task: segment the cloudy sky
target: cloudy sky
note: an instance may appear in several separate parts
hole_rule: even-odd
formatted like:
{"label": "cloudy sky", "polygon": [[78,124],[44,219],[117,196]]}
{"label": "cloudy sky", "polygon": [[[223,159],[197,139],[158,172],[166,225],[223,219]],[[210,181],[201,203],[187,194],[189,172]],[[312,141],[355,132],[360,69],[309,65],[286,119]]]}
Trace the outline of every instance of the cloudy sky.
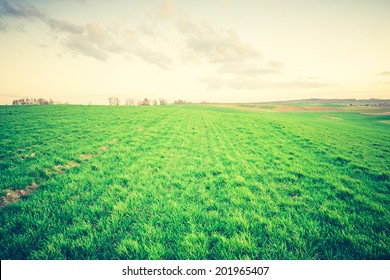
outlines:
{"label": "cloudy sky", "polygon": [[111,96],[140,99],[146,97],[154,99],[164,98],[171,102],[177,99],[216,102],[240,102],[299,99],[304,98],[390,98],[390,0],[240,0],[197,0],[110,0],[0,0],[0,104],[10,104],[13,99],[24,97],[42,97],[64,102],[88,104],[107,104],[107,98]]}

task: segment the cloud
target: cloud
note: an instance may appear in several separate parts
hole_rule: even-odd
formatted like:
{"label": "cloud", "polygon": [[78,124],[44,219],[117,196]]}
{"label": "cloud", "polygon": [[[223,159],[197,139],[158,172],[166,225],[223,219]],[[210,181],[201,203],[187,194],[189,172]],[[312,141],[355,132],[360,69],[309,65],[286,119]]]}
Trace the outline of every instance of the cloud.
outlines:
{"label": "cloud", "polygon": [[182,13],[179,19],[176,23],[177,30],[184,36],[185,46],[182,56],[185,62],[194,63],[204,61],[215,67],[215,71],[214,76],[201,78],[200,81],[206,84],[208,89],[219,89],[226,87],[236,89],[246,89],[253,90],[261,88],[274,87],[278,85],[272,85],[268,82],[257,79],[258,76],[279,74],[283,72],[284,64],[278,61],[272,60],[264,60],[261,52],[256,49],[249,44],[242,41],[237,32],[232,29],[221,29],[215,28],[211,22],[205,21],[198,23],[191,20],[186,14]]}
{"label": "cloud", "polygon": [[49,45],[45,44],[34,44],[38,47],[44,49],[48,49],[49,47]]}
{"label": "cloud", "polygon": [[13,17],[22,18],[30,20],[39,20],[45,23],[52,29],[56,31],[72,33],[82,33],[84,30],[83,26],[74,24],[69,22],[56,19],[49,16],[45,14],[38,10],[35,6],[29,5],[23,5],[19,4],[15,6],[13,6],[4,0],[0,0],[0,16],[6,16]]}
{"label": "cloud", "polygon": [[297,81],[275,82],[271,82],[258,79],[254,78],[241,77],[229,78],[224,78],[216,77],[210,76],[212,77],[203,77],[198,81],[205,83],[208,89],[212,90],[216,90],[226,88],[230,88],[238,90],[248,90],[271,89],[295,89],[316,88],[320,88],[331,87],[335,84],[324,83],[308,82]]}
{"label": "cloud", "polygon": [[[138,40],[138,33],[145,30],[133,30],[127,29],[119,31],[116,27],[102,25],[100,22],[90,22],[83,25],[74,23],[64,20],[57,19],[43,13],[33,6],[21,5],[11,5],[8,1],[0,0],[0,17],[5,16],[21,18],[29,20],[38,20],[44,23],[53,31],[60,35],[62,44],[67,48],[77,54],[81,54],[85,56],[93,58],[102,62],[107,62],[112,54],[118,55],[125,54],[136,56],[148,63],[156,65],[162,69],[168,69],[173,64],[171,59],[164,54],[144,46]],[[161,16],[170,16],[174,9],[173,3],[169,1],[163,1],[158,9]],[[10,27],[0,22],[0,32],[6,32]],[[142,33],[152,37],[151,33]]]}
{"label": "cloud", "polygon": [[187,54],[192,52],[191,56],[198,56],[199,59],[203,59],[210,63],[215,64],[230,63],[235,62],[237,63],[261,58],[261,54],[248,44],[241,41],[237,33],[233,29],[220,30],[216,30],[210,22],[204,21],[200,24],[193,23],[187,16],[182,15],[176,25],[178,30],[184,35]]}
{"label": "cloud", "polygon": [[117,37],[118,32],[113,28],[108,27],[101,24],[97,22],[92,22],[85,25],[84,32],[82,33],[75,33],[66,38],[65,45],[69,48],[77,53],[78,52],[86,56],[94,58],[103,62],[108,61],[110,54],[117,54],[130,53],[131,51],[127,40],[119,39]]}
{"label": "cloud", "polygon": [[138,48],[135,52],[135,54],[145,61],[152,64],[155,64],[161,68],[165,70],[169,70],[172,65],[173,64],[171,59],[163,54],[147,48],[143,47],[142,48]]}
{"label": "cloud", "polygon": [[86,56],[94,58],[100,61],[105,62],[108,60],[108,55],[105,51],[100,49],[99,46],[88,40],[88,38],[84,36],[76,35],[74,35],[69,37],[66,43],[66,46],[73,50],[82,54]]}
{"label": "cloud", "polygon": [[162,1],[161,1],[155,12],[157,18],[160,19],[165,20],[172,19],[176,14],[176,7],[173,1],[169,0],[164,0]]}
{"label": "cloud", "polygon": [[51,17],[39,11],[35,6],[29,5],[23,5],[19,4],[15,6],[13,6],[4,0],[0,0],[0,16],[7,16],[27,19],[30,20],[39,20],[45,23],[52,29],[56,31],[66,32],[71,33],[82,33],[84,30],[83,26],[60,20]]}
{"label": "cloud", "polygon": [[216,69],[212,76],[203,77],[198,80],[206,85],[208,89],[212,89],[216,90],[226,88],[239,90],[280,89],[308,89],[332,87],[334,84],[311,81],[288,80],[280,81],[260,79],[260,77],[276,75],[284,73],[284,63],[274,60],[268,60],[264,59],[260,51],[242,40],[237,32],[233,29],[224,29],[216,28],[210,21],[204,21],[199,23],[192,21],[183,11],[176,23],[176,28],[184,36],[184,49],[182,55],[183,60],[190,63],[205,62]]}
{"label": "cloud", "polygon": [[170,68],[173,63],[171,59],[164,54],[144,46],[137,41],[138,34],[135,31],[127,29],[123,31],[119,31],[114,28],[107,27],[97,22],[93,22],[86,24],[84,32],[81,34],[74,34],[68,38],[66,45],[69,48],[86,56],[91,57],[103,62],[107,62],[109,58],[110,54],[126,54],[133,55],[140,58],[147,63],[156,65],[162,69],[166,70]]}
{"label": "cloud", "polygon": [[77,34],[81,34],[83,33],[85,29],[84,26],[72,23],[71,23],[67,21],[60,20],[48,17],[45,17],[43,20],[52,30],[62,32],[72,33]]}
{"label": "cloud", "polygon": [[2,33],[7,32],[9,31],[9,26],[8,25],[1,22],[0,23],[0,32],[4,32]]}
{"label": "cloud", "polygon": [[44,14],[43,14],[33,6],[29,5],[25,5],[25,6],[18,4],[17,6],[13,6],[6,1],[4,0],[0,0],[0,16],[7,16],[23,18],[30,19],[38,18],[39,19],[44,17]]}
{"label": "cloud", "polygon": [[382,72],[376,75],[379,76],[390,76],[390,71],[384,71]]}
{"label": "cloud", "polygon": [[275,69],[279,69],[283,68],[284,64],[284,63],[278,61],[272,60],[271,60],[267,62],[266,65],[267,67]]}
{"label": "cloud", "polygon": [[225,63],[219,67],[217,72],[223,74],[231,74],[239,76],[254,77],[256,77],[260,75],[269,75],[278,74],[282,73],[281,65],[271,64],[268,63],[264,64],[236,63]]}

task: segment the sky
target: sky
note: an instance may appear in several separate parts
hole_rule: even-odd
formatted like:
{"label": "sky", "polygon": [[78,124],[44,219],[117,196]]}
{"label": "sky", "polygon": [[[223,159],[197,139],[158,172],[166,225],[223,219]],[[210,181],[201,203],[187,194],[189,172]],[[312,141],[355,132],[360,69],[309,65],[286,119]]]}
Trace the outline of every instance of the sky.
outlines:
{"label": "sky", "polygon": [[24,97],[44,98],[77,104],[108,104],[108,97],[116,96],[124,103],[125,98],[144,99],[165,99],[171,102],[180,99],[196,102],[258,102],[312,98],[390,98],[390,0],[240,0],[215,0],[211,1],[167,0],[0,0],[0,104],[11,104],[12,100]]}

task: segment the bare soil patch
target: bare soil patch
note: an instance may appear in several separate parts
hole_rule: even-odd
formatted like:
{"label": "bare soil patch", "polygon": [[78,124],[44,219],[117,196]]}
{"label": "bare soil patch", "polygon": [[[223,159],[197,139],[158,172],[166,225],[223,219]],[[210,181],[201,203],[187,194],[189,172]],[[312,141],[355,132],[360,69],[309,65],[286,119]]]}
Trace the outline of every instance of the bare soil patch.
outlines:
{"label": "bare soil patch", "polygon": [[0,208],[2,208],[6,206],[7,204],[14,203],[18,202],[21,196],[29,195],[31,193],[39,186],[34,182],[32,184],[21,190],[9,191],[6,196],[4,196],[1,203],[0,204]]}
{"label": "bare soil patch", "polygon": [[31,157],[31,158],[36,156],[36,153],[31,153],[30,155],[26,155],[21,157],[21,158],[19,159],[24,160],[27,158]]}
{"label": "bare soil patch", "polygon": [[342,119],[338,117],[328,116],[321,116],[324,118],[338,120],[342,120]]}
{"label": "bare soil patch", "polygon": [[107,146],[103,146],[98,149],[98,154],[103,154],[101,153],[109,148]]}
{"label": "bare soil patch", "polygon": [[90,160],[92,157],[92,155],[90,154],[81,154],[80,156],[82,160]]}
{"label": "bare soil patch", "polygon": [[64,173],[66,170],[71,169],[75,167],[81,165],[78,163],[73,161],[69,161],[69,162],[63,165],[55,165],[54,168],[57,172],[58,173]]}

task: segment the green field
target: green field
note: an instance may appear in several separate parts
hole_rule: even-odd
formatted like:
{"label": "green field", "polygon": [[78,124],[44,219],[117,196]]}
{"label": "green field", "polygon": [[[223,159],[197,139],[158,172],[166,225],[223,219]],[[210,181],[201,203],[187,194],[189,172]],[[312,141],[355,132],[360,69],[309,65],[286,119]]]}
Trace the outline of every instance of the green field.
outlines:
{"label": "green field", "polygon": [[51,105],[45,106],[0,106],[0,188],[2,199],[0,211],[0,259],[390,259],[390,136],[389,115],[364,115],[358,112],[258,112],[199,105],[136,107]]}

